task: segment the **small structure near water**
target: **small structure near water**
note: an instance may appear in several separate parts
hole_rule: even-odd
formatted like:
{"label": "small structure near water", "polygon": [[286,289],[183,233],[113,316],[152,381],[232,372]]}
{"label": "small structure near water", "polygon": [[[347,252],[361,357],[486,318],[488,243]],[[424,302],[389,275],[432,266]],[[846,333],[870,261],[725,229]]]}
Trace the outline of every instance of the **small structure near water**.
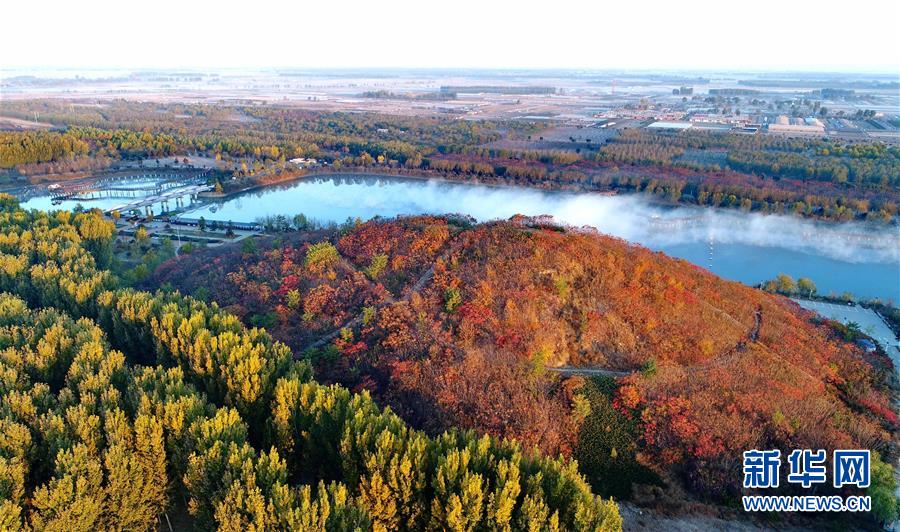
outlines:
{"label": "small structure near water", "polygon": [[319,165],[317,159],[311,158],[295,158],[289,160],[290,163],[295,165],[301,168],[309,168],[314,167]]}

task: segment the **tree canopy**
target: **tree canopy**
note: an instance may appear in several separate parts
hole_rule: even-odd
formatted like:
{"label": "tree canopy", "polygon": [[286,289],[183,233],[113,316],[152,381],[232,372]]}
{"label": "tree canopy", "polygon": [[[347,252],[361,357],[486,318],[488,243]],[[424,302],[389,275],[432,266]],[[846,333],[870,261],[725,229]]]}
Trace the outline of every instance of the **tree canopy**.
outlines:
{"label": "tree canopy", "polygon": [[175,293],[151,293],[119,288],[114,275],[98,266],[90,241],[112,238],[98,212],[89,212],[90,222],[65,212],[24,211],[4,196],[0,213],[0,301],[0,384],[4,392],[0,401],[0,479],[0,522],[10,528],[58,529],[151,528],[182,499],[197,527],[230,530],[298,529],[309,530],[417,528],[423,526],[456,530],[535,527],[542,529],[616,530],[622,527],[616,504],[594,495],[572,461],[545,457],[516,443],[453,430],[433,438],[410,428],[388,409],[381,408],[366,394],[314,382],[308,363],[295,361],[290,350],[261,329],[249,328],[217,306]]}

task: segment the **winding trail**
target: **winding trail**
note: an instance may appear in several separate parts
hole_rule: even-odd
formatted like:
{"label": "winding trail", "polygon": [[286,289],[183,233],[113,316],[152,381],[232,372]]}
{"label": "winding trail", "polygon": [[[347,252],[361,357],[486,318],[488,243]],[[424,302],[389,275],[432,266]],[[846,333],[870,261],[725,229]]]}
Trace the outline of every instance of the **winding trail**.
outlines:
{"label": "winding trail", "polygon": [[607,376],[615,378],[625,377],[635,372],[621,371],[595,367],[577,367],[567,366],[549,367],[549,366],[545,369],[564,375],[587,376]]}

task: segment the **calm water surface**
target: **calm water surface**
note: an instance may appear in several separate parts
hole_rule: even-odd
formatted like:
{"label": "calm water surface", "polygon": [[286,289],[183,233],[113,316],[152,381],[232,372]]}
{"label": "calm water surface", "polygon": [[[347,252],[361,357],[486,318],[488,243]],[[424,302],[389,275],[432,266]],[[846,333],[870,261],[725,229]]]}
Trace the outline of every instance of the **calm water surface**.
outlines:
{"label": "calm water surface", "polygon": [[[515,214],[552,216],[559,221],[576,226],[589,225],[602,231],[693,262],[727,278],[753,285],[782,273],[813,278],[821,293],[852,291],[855,295],[900,301],[900,237],[895,226],[876,230],[856,224],[826,224],[784,216],[768,216],[725,210],[659,206],[638,195],[606,196],[590,193],[571,193],[387,177],[338,176],[323,178],[313,178],[256,190],[220,202],[193,206],[186,215],[210,220],[250,222],[270,214],[303,215],[324,222],[342,222],[349,218],[367,219],[377,216],[456,213],[467,214],[481,221],[508,218]],[[23,205],[43,209],[52,208],[49,198],[34,198]],[[82,204],[107,209],[125,202],[120,200],[101,200]],[[56,208],[74,207],[65,203]]]}

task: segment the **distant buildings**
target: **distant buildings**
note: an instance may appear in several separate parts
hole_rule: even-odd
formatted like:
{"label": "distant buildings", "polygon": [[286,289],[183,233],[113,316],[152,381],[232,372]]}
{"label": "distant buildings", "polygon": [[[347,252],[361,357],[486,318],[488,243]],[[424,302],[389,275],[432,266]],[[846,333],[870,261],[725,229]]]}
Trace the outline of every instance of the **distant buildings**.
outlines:
{"label": "distant buildings", "polygon": [[738,115],[728,114],[704,113],[693,113],[690,117],[690,121],[696,124],[716,124],[743,125],[752,122],[751,116],[742,114]]}
{"label": "distant buildings", "polygon": [[658,121],[654,122],[647,126],[648,129],[657,129],[680,130],[685,130],[690,128],[694,125],[690,122],[676,121]]}
{"label": "distant buildings", "polygon": [[782,115],[777,118],[775,123],[769,124],[768,129],[770,132],[783,133],[796,133],[821,134],[825,132],[825,126],[818,118],[790,118],[784,115]]}
{"label": "distant buildings", "polygon": [[709,95],[722,96],[744,96],[755,95],[760,94],[760,91],[752,89],[732,88],[712,88],[708,90]]}
{"label": "distant buildings", "polygon": [[558,92],[557,88],[548,86],[510,85],[455,85],[451,86],[440,86],[440,92],[445,93],[465,93],[469,94],[476,93],[499,94],[524,95],[552,95]]}

